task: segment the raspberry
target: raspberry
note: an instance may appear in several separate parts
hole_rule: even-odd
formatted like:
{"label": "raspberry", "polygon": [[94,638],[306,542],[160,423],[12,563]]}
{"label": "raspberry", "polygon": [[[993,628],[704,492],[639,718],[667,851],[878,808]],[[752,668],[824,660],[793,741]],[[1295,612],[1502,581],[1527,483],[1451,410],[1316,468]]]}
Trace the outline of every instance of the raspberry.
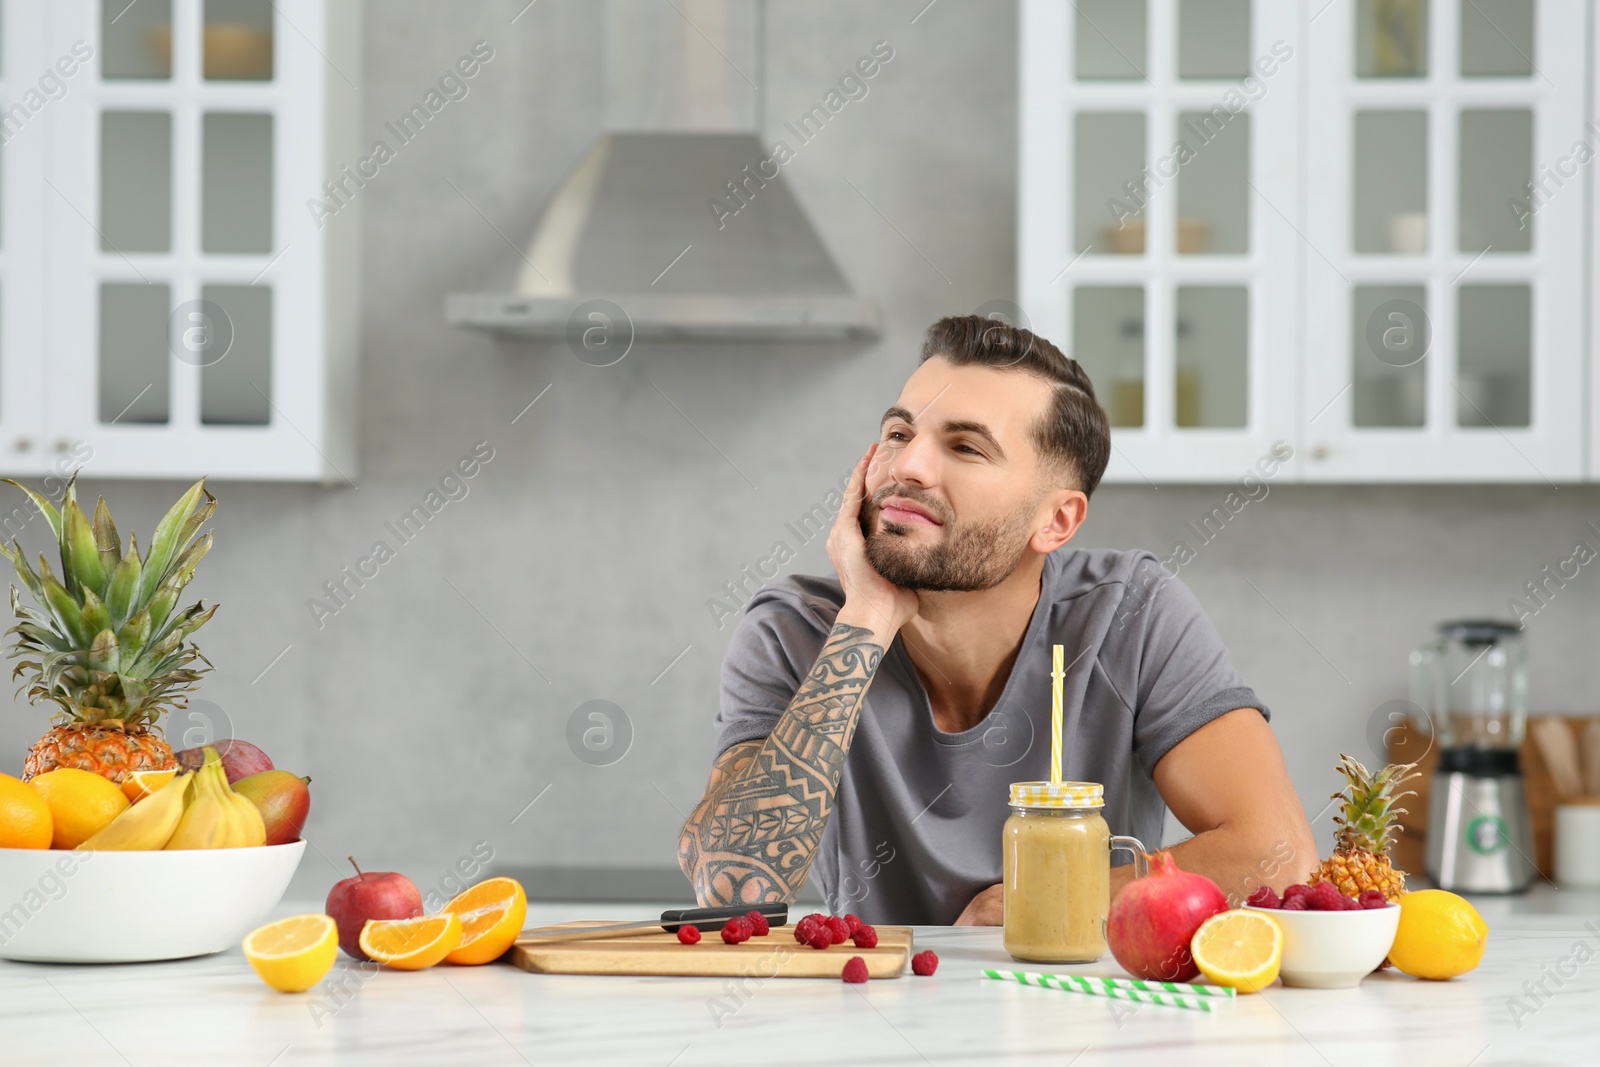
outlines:
{"label": "raspberry", "polygon": [[1307,910],[1332,911],[1343,910],[1343,896],[1332,882],[1319,882],[1311,888],[1305,899]]}
{"label": "raspberry", "polygon": [[1341,895],[1341,910],[1362,910],[1362,906],[1356,898]]}
{"label": "raspberry", "polygon": [[1295,884],[1287,887],[1282,896],[1282,899],[1286,904],[1288,900],[1305,896],[1310,893],[1311,887],[1304,884]]}
{"label": "raspberry", "polygon": [[1281,908],[1282,902],[1277,893],[1269,886],[1264,885],[1252,892],[1246,900],[1249,905],[1260,908],[1277,909]]}
{"label": "raspberry", "polygon": [[868,970],[865,962],[860,956],[853,956],[845,964],[842,970],[841,977],[844,982],[851,983],[866,983],[869,978]]}
{"label": "raspberry", "polygon": [[832,944],[841,944],[850,939],[851,933],[849,926],[843,917],[837,916],[828,916],[824,922],[830,932]]}
{"label": "raspberry", "polygon": [[831,933],[825,925],[818,925],[812,929],[810,938],[805,943],[811,948],[820,950],[829,948],[834,944]]}
{"label": "raspberry", "polygon": [[697,926],[691,924],[682,926],[677,930],[677,938],[681,944],[690,945],[698,943],[701,939],[701,933]]}
{"label": "raspberry", "polygon": [[1366,909],[1382,908],[1387,906],[1387,900],[1383,892],[1378,889],[1369,889],[1362,892],[1359,897],[1358,902],[1361,908]]}
{"label": "raspberry", "polygon": [[1307,905],[1307,897],[1303,894],[1291,897],[1286,894],[1281,907],[1282,910],[1308,910]]}
{"label": "raspberry", "polygon": [[874,927],[864,923],[858,923],[853,935],[853,941],[856,947],[863,949],[875,948],[878,943],[878,936]]}
{"label": "raspberry", "polygon": [[938,966],[939,960],[934,950],[925,950],[916,954],[912,958],[912,971],[919,976],[930,976],[934,974]]}
{"label": "raspberry", "polygon": [[805,917],[819,924],[824,923],[827,917],[821,913],[813,912],[806,916]]}
{"label": "raspberry", "polygon": [[768,936],[770,928],[767,918],[758,911],[751,911],[742,918],[751,926],[753,936]]}
{"label": "raspberry", "polygon": [[859,928],[863,923],[854,913],[843,916],[848,927],[850,935],[853,937]]}
{"label": "raspberry", "polygon": [[750,925],[740,916],[727,921],[721,932],[722,939],[726,944],[735,945],[749,939],[752,931]]}
{"label": "raspberry", "polygon": [[802,944],[809,944],[815,935],[819,924],[810,916],[805,916],[796,923],[793,931],[793,935],[796,941]]}

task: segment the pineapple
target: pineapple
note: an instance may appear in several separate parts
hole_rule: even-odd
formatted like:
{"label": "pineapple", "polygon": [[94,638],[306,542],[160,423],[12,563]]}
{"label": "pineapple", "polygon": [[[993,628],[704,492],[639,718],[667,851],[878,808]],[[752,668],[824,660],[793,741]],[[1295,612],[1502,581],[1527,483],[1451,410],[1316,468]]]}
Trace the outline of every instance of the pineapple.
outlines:
{"label": "pineapple", "polygon": [[60,512],[46,498],[6,478],[27,493],[48,522],[59,546],[62,573],[59,580],[42,554],[35,573],[17,542],[0,546],[39,606],[25,607],[14,584],[10,602],[19,622],[6,633],[17,637],[5,652],[18,661],[12,678],[23,676],[30,702],[51,701],[58,705],[56,724],[32,747],[24,765],[25,780],[61,766],[90,770],[118,783],[131,771],[177,767],[173,751],[161,734],[159,720],[171,708],[186,707],[187,695],[211,664],[187,638],[215,614],[200,601],[175,612],[177,601],[212,542],[212,534],[194,535],[215,511],[215,499],[200,480],[188,490],[159,523],[143,560],[131,533],[125,551],[103,497],[97,504],[92,524],[76,500],[76,474],[68,483]]}
{"label": "pineapple", "polygon": [[1415,774],[1416,764],[1386,765],[1374,776],[1360,763],[1341,753],[1341,762],[1337,768],[1347,779],[1347,789],[1330,797],[1342,801],[1342,813],[1334,818],[1339,827],[1335,852],[1312,873],[1307,883],[1332,882],[1343,895],[1357,898],[1364,890],[1378,889],[1392,902],[1404,893],[1404,873],[1392,867],[1388,856],[1392,832],[1399,832],[1394,819],[1406,809],[1395,807],[1395,802],[1414,793],[1394,791]]}

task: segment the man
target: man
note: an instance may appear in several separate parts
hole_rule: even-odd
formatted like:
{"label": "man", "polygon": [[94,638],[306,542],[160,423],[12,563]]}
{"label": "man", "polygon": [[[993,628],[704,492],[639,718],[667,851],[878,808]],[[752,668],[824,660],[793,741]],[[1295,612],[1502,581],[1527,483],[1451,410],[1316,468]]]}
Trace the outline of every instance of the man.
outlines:
{"label": "man", "polygon": [[[1107,824],[1156,848],[1168,806],[1194,836],[1171,849],[1180,867],[1207,875],[1235,898],[1262,884],[1302,882],[1318,858],[1262,703],[1235,673],[1218,636],[1188,589],[1145,551],[1062,550],[1081,525],[1111,450],[1107,419],[1081,366],[1029,331],[968,315],[940,320],[927,333],[918,367],[882,420],[880,439],[858,463],[827,545],[838,579],[794,575],[766,586],[747,604],[724,661],[718,749],[705,796],[683,827],[679,860],[702,905],[794,899],[809,875],[818,881],[832,909],[853,910],[868,922],[994,924],[1002,922],[1001,839],[1010,782],[1049,778],[1051,645],[1064,645],[1064,778],[1103,783]],[[1127,883],[1132,868],[1120,853],[1111,892]]]}

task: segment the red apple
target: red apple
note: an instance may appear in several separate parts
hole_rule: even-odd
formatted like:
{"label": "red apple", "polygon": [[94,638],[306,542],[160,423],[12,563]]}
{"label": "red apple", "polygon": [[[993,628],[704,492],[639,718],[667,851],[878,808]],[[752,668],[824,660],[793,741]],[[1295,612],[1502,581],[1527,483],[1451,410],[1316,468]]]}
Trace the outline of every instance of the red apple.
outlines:
{"label": "red apple", "polygon": [[385,920],[414,918],[423,915],[422,898],[416,886],[406,876],[393,872],[362,872],[351,856],[350,861],[357,871],[356,877],[341,880],[333,886],[325,904],[325,912],[335,921],[339,935],[339,945],[346,954],[359,960],[370,959],[359,947],[359,938],[365,922],[374,919]]}
{"label": "red apple", "polygon": [[261,812],[267,830],[266,845],[286,844],[298,840],[307,818],[310,804],[309,786],[310,778],[297,776],[285,770],[274,769],[251,775],[234,783],[234,791],[249,798]]}
{"label": "red apple", "polygon": [[[275,769],[271,759],[255,745],[237,739],[221,739],[209,746],[215,748],[222,761],[225,774],[230,785],[248,776]],[[176,756],[181,766],[188,770],[198,770],[204,765],[204,746],[179,751]]]}

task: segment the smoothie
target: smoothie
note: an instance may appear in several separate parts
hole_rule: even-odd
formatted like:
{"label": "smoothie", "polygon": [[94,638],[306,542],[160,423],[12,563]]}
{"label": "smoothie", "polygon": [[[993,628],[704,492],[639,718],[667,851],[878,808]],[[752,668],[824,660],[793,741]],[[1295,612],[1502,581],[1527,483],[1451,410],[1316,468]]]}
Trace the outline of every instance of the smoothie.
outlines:
{"label": "smoothie", "polygon": [[1032,962],[1080,963],[1097,961],[1106,951],[1105,929],[1110,900],[1109,828],[1095,808],[1040,808],[1014,807],[1003,828],[1004,947],[1015,959]]}

